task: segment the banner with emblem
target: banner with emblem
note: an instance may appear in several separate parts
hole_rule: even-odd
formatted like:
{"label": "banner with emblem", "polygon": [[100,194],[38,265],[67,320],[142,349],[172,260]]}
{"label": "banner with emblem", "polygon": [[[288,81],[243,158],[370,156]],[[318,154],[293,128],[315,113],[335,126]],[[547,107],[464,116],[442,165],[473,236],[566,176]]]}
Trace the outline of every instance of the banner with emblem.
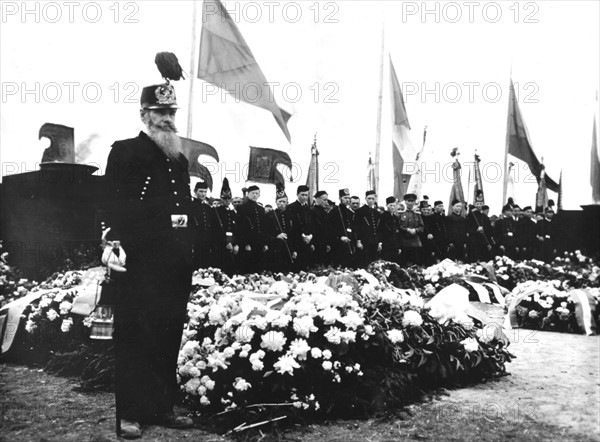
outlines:
{"label": "banner with emblem", "polygon": [[209,189],[212,191],[213,187],[213,181],[212,176],[208,168],[199,162],[199,157],[202,155],[208,156],[212,158],[218,163],[219,161],[219,157],[218,153],[214,147],[208,144],[180,136],[182,145],[182,152],[187,159],[189,164],[188,169],[189,175],[200,178],[207,183]]}
{"label": "banner with emblem", "polygon": [[250,156],[249,161],[248,176],[247,180],[252,182],[272,184],[283,184],[285,181],[283,175],[277,169],[277,164],[282,164],[288,167],[291,172],[292,166],[291,159],[287,153],[275,149],[255,147],[250,147]]}

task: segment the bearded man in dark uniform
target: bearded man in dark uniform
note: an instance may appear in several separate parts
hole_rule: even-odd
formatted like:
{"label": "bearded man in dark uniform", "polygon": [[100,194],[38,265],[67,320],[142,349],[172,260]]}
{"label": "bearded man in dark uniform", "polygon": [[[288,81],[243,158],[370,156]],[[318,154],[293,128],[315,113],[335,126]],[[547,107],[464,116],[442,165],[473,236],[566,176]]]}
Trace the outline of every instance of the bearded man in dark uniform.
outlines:
{"label": "bearded man in dark uniform", "polygon": [[118,240],[126,254],[125,272],[112,274],[116,281],[118,295],[115,302],[114,327],[117,410],[120,417],[120,428],[123,438],[136,438],[141,436],[141,423],[162,425],[177,428],[186,428],[192,425],[191,418],[174,416],[173,410],[178,390],[176,377],[177,359],[191,286],[192,266],[191,196],[187,160],[181,152],[181,142],[176,133],[175,115],[178,108],[174,89],[167,77],[167,83],[147,87],[142,90],[140,116],[147,129],[135,138],[115,142],[109,155],[104,179],[107,199],[106,224],[110,229],[111,239]]}

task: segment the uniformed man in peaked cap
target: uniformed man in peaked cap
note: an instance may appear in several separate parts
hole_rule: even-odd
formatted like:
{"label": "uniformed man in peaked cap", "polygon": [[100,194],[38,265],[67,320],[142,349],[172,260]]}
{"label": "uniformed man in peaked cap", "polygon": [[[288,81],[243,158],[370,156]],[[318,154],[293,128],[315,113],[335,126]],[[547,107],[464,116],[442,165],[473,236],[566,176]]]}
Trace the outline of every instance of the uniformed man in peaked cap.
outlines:
{"label": "uniformed man in peaked cap", "polygon": [[355,254],[356,236],[354,230],[354,224],[355,212],[349,208],[351,197],[349,189],[345,188],[339,190],[339,204],[332,209],[328,215],[328,223],[331,234],[331,239],[333,251],[333,263],[343,267],[356,268],[356,252]]}
{"label": "uniformed man in peaked cap", "polygon": [[298,259],[295,266],[297,270],[304,270],[314,264],[315,245],[314,244],[314,225],[312,212],[308,201],[309,193],[309,187],[305,185],[299,185],[297,189],[297,200],[289,204],[288,209],[292,218],[294,229],[294,241],[298,249]]}
{"label": "uniformed man in peaked cap", "polygon": [[157,424],[177,428],[187,428],[193,424],[189,418],[177,416],[172,412],[178,390],[176,377],[177,359],[191,286],[192,264],[191,198],[188,162],[182,153],[180,138],[176,135],[175,116],[178,108],[174,88],[170,81],[182,78],[181,69],[174,54],[162,53],[157,55],[156,62],[166,82],[146,87],[142,90],[140,116],[146,128],[137,137],[114,142],[108,158],[104,180],[107,199],[106,223],[110,230],[108,239],[119,240],[126,255],[125,272],[110,271],[116,282],[118,293],[115,306],[114,327],[117,410],[121,419],[120,428],[123,437],[136,438],[141,436],[141,424]]}
{"label": "uniformed man in peaked cap", "polygon": [[498,255],[505,255],[514,260],[518,251],[516,239],[516,223],[513,217],[513,208],[511,204],[506,204],[502,210],[502,217],[496,221],[494,231],[495,229],[495,240],[498,247]]}
{"label": "uniformed man in peaked cap", "polygon": [[381,216],[378,210],[377,203],[377,196],[375,190],[371,190],[366,192],[365,196],[366,200],[366,204],[356,211],[355,220],[355,230],[357,237],[357,248],[361,254],[360,265],[365,268],[371,263],[377,260],[382,249],[382,245],[380,237],[379,226]]}
{"label": "uniformed man in peaked cap", "polygon": [[291,212],[287,209],[288,203],[288,198],[282,185],[278,184],[276,187],[276,208],[266,215],[267,229],[270,239],[270,244],[267,262],[267,268],[275,272],[289,272],[293,270],[293,267],[298,255],[297,253],[295,239],[293,233],[293,222]]}
{"label": "uniformed man in peaked cap", "polygon": [[323,191],[317,191],[314,196],[315,205],[311,208],[314,227],[315,260],[316,264],[327,265],[331,262],[331,237],[328,221],[328,213],[329,205],[327,192]]}
{"label": "uniformed man in peaked cap", "polygon": [[379,231],[382,244],[382,259],[399,264],[400,264],[401,255],[400,242],[400,231],[399,218],[396,213],[397,209],[397,201],[395,197],[391,196],[386,199],[386,211],[381,216],[379,227]]}
{"label": "uniformed man in peaked cap", "polygon": [[406,211],[401,213],[399,217],[400,237],[400,246],[402,251],[401,258],[402,265],[420,265],[422,261],[422,244],[419,236],[424,230],[424,224],[420,214],[414,212],[417,196],[414,194],[410,193],[403,196],[406,207]]}
{"label": "uniformed man in peaked cap", "polygon": [[206,182],[200,181],[195,185],[194,192],[195,197],[192,202],[192,226],[195,234],[194,243],[194,268],[221,268],[221,242],[219,241],[220,229],[216,212],[216,208],[209,203],[207,196],[208,186]]}
{"label": "uniformed man in peaked cap", "polygon": [[255,273],[259,272],[265,268],[265,255],[269,249],[269,238],[266,227],[265,209],[257,203],[260,196],[260,190],[258,186],[253,185],[247,188],[248,192],[246,200],[240,208],[239,213],[240,242],[242,257],[241,261],[243,273]]}
{"label": "uniformed man in peaked cap", "polygon": [[222,204],[215,209],[218,224],[220,228],[221,256],[221,269],[230,276],[237,272],[239,264],[239,243],[238,220],[238,215],[232,203],[232,193],[230,188],[228,179],[224,178],[221,190],[220,197]]}

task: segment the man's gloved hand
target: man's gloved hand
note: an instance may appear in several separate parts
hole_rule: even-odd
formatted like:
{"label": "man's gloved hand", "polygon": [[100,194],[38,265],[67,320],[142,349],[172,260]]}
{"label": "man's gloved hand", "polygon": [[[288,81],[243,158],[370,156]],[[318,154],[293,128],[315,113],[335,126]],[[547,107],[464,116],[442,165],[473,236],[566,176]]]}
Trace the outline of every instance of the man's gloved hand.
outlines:
{"label": "man's gloved hand", "polygon": [[108,228],[102,232],[102,243],[103,251],[101,260],[103,265],[107,266],[108,268],[117,272],[126,272],[126,254],[124,250],[121,246],[119,240],[109,241],[105,238],[112,228]]}

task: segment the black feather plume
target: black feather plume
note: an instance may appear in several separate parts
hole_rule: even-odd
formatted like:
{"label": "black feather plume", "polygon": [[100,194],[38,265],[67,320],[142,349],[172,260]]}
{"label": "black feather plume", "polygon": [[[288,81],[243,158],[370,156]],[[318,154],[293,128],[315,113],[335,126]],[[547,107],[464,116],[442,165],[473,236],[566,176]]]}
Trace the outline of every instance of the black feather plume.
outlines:
{"label": "black feather plume", "polygon": [[172,80],[176,81],[185,78],[183,74],[183,70],[178,61],[176,55],[170,52],[160,52],[156,54],[155,61],[159,71],[163,77],[168,81]]}

